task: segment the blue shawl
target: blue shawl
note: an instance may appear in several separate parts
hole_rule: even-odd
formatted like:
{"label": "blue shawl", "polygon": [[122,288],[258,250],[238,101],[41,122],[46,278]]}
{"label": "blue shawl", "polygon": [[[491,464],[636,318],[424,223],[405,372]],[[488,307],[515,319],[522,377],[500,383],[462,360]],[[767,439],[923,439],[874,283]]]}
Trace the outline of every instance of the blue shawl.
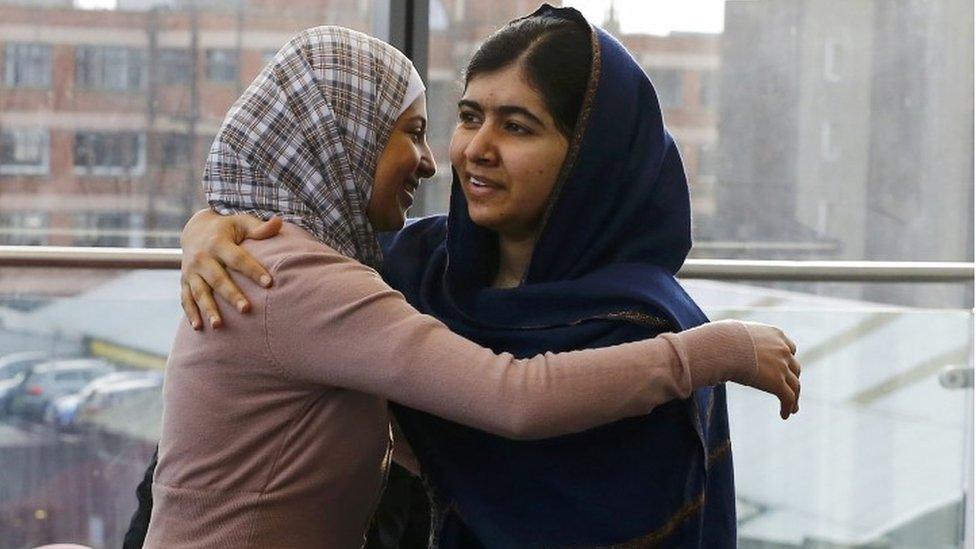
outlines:
{"label": "blue shawl", "polygon": [[[544,6],[535,13],[573,20],[591,30],[594,60],[583,108],[523,285],[513,289],[490,289],[497,264],[497,236],[472,222],[455,174],[449,216],[421,219],[385,241],[385,278],[421,311],[437,317],[457,333],[490,348],[525,358],[539,353],[606,346],[696,326],[708,320],[674,278],[691,246],[689,191],[678,151],[663,122],[655,90],[644,72],[621,44],[603,30],[591,28],[577,11]],[[628,546],[733,547],[735,543],[734,493],[724,385],[698,389],[691,398],[661,405],[650,414],[571,435],[537,441],[513,441],[478,431],[408,408],[394,406],[394,414],[418,458],[432,494],[434,513],[432,532],[440,547]]]}

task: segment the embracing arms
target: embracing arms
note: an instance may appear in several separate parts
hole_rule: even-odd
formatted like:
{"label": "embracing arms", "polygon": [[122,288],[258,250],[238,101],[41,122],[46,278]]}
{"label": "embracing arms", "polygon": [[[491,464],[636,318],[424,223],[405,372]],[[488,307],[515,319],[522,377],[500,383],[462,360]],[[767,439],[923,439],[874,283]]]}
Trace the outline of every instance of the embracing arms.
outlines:
{"label": "embracing arms", "polygon": [[[357,337],[357,346],[383,344],[414,330],[399,354],[378,361],[384,376],[402,376],[402,380],[424,379],[441,386],[458,373],[450,368],[459,351],[453,341],[457,340],[469,358],[469,381],[483,376],[482,387],[494,383],[497,390],[510,392],[514,386],[536,396],[534,418],[560,407],[552,398],[571,406],[577,398],[595,399],[588,421],[597,421],[601,397],[629,406],[631,416],[648,412],[652,407],[672,399],[685,397],[695,388],[730,380],[774,394],[780,401],[780,414],[784,419],[798,410],[800,365],[794,359],[795,346],[779,329],[766,325],[733,321],[713,323],[677,334],[665,334],[655,339],[615,347],[612,352],[619,354],[611,365],[601,366],[600,349],[561,354],[558,361],[577,365],[580,375],[552,375],[554,355],[548,354],[518,362],[510,356],[496,355],[447,331],[438,321],[417,312],[367,268],[352,260],[324,278],[314,258],[296,262],[288,269],[270,272],[237,243],[246,238],[273,236],[280,229],[280,221],[261,222],[247,216],[224,217],[201,211],[188,223],[183,240],[187,258],[183,266],[183,306],[195,328],[202,329],[200,310],[211,319],[210,326],[220,327],[219,313],[211,288],[246,312],[250,304],[224,268],[224,264],[262,285],[261,278],[275,276],[274,285],[300,283],[316,287],[322,298],[342,296],[371,306],[355,309],[369,329],[350,332],[346,337]],[[269,331],[287,327],[280,336],[304,333],[308,339],[336,340],[336,323],[324,319],[313,326],[315,308],[304,314],[292,314],[269,323]],[[382,387],[356,387],[422,409],[438,403],[412,403]],[[449,394],[464,395],[470,409],[480,402],[463,378]],[[612,384],[635,372],[634,385],[604,386],[581,378],[601,374]],[[428,353],[414,364],[423,366],[409,372],[403,353]],[[375,372],[353,380],[330,380],[336,385],[378,380]],[[487,412],[474,410],[471,418],[456,418],[470,424]],[[333,355],[320,353],[309,359],[308,367],[314,369],[316,360]],[[287,306],[298,311],[310,302],[299,300]],[[562,420],[552,417],[549,424],[555,426]],[[437,344],[420,345],[433,337]],[[325,333],[327,321],[329,338],[317,337]],[[339,354],[351,347],[347,345],[336,350]],[[372,315],[382,309],[380,318]],[[296,294],[274,292],[283,296]]]}

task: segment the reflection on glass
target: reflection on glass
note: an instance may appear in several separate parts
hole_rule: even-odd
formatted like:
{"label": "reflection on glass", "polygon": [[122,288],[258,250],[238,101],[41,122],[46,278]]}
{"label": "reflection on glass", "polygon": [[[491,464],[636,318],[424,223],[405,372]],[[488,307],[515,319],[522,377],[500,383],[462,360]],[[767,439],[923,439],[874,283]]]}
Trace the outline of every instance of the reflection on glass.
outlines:
{"label": "reflection on glass", "polygon": [[811,547],[961,547],[965,513],[964,498],[967,436],[967,412],[972,406],[972,390],[946,388],[938,377],[948,365],[972,366],[973,314],[966,310],[908,309],[741,284],[689,280],[685,285],[713,319],[730,317],[780,325],[797,342],[799,360],[803,364],[801,412],[785,423],[772,417],[775,403],[752,391],[729,385],[730,419],[734,444],[740,547]]}
{"label": "reflection on glass", "polygon": [[[774,398],[730,385],[730,414],[735,453],[740,548],[854,547],[960,547],[967,411],[972,405],[972,389],[949,389],[939,384],[939,372],[947,365],[971,365],[973,311],[900,308],[744,284],[691,280],[684,285],[714,320],[729,317],[777,324],[796,341],[804,368],[801,412],[785,423],[777,418]],[[0,461],[4,467],[0,489],[0,549],[69,541],[116,548],[136,506],[134,491],[159,436],[161,374],[176,326],[183,321],[176,295],[178,271],[114,271],[3,269],[0,299]]]}
{"label": "reflection on glass", "polygon": [[200,179],[206,152],[228,108],[273,54],[296,32],[315,25],[339,24],[369,33],[373,28],[373,1],[304,0],[224,0],[210,3],[186,0],[94,0],[86,1],[0,2],[0,154],[0,244],[34,244],[84,246],[178,246],[179,230],[192,212],[203,206]]}
{"label": "reflection on glass", "polygon": [[4,463],[0,481],[0,547],[12,549],[57,542],[78,542],[98,548],[118,547],[135,507],[135,489],[159,437],[163,365],[181,312],[173,294],[180,273],[173,271],[139,271],[125,272],[70,270],[0,269],[0,277],[4,282],[0,295],[0,463]]}
{"label": "reflection on glass", "polygon": [[[883,0],[848,2],[841,0],[704,0],[697,2],[647,2],[639,0],[565,0],[562,4],[577,7],[593,22],[615,34],[647,71],[658,90],[666,123],[679,144],[692,193],[696,258],[946,261],[972,261],[973,246],[972,121],[973,109],[973,3],[967,0],[942,0],[913,4]],[[440,171],[414,216],[446,211],[450,174],[446,147],[453,128],[461,71],[480,41],[514,15],[528,13],[536,4],[511,0],[490,3],[490,7],[464,0],[433,0],[430,12],[430,82],[431,140]],[[863,297],[909,306],[926,298],[918,288]],[[938,305],[956,307],[966,303],[967,294],[947,294]]]}

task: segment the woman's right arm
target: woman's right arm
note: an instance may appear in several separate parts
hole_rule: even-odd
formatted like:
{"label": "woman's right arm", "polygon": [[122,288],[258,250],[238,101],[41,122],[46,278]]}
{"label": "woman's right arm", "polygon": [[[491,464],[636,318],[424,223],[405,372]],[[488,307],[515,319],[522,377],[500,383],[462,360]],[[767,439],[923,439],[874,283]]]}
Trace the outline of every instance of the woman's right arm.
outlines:
{"label": "woman's right arm", "polygon": [[[373,270],[336,253],[305,252],[289,256],[272,267],[276,286],[262,290],[268,354],[284,375],[300,381],[346,388],[377,395],[470,426],[512,438],[541,438],[580,431],[627,417],[643,415],[664,402],[689,396],[694,388],[730,379],[777,395],[784,420],[795,408],[799,385],[792,345],[777,329],[754,324],[755,336],[747,324],[735,321],[714,323],[676,334],[606,348],[543,354],[520,360],[507,353],[495,353],[451,332],[444,324],[415,310]],[[767,350],[776,360],[756,358]]]}
{"label": "woman's right arm", "polygon": [[251,305],[247,298],[227,273],[226,267],[243,274],[261,286],[268,287],[272,282],[270,274],[253,256],[245,251],[239,244],[246,239],[264,239],[277,235],[283,225],[281,219],[276,217],[266,221],[244,214],[225,216],[216,213],[209,209],[202,209],[192,216],[185,226],[181,235],[183,258],[181,264],[181,304],[189,322],[196,331],[202,329],[204,317],[212,328],[218,329],[222,326],[221,314],[213,295],[215,291],[228,303],[232,304],[241,313],[249,312]]}

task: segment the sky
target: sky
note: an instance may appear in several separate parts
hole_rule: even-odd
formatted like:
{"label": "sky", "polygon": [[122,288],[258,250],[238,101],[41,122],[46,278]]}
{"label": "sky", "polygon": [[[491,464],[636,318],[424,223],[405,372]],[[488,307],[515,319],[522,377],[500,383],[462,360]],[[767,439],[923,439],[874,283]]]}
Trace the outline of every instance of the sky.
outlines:
{"label": "sky", "polygon": [[[722,33],[724,26],[724,0],[613,0],[622,33],[640,33],[664,35],[673,32],[693,32]],[[592,23],[601,24],[612,0],[564,0],[563,5],[579,9]]]}
{"label": "sky", "polygon": [[74,7],[81,9],[114,9],[116,6],[116,0],[74,0]]}
{"label": "sky", "polygon": [[[671,32],[694,32],[721,33],[724,26],[724,0],[613,0],[623,33],[641,33],[665,35]],[[564,0],[563,5],[577,8],[592,22],[602,24],[612,0]],[[110,9],[115,8],[116,0],[75,0],[75,6],[82,9]]]}

